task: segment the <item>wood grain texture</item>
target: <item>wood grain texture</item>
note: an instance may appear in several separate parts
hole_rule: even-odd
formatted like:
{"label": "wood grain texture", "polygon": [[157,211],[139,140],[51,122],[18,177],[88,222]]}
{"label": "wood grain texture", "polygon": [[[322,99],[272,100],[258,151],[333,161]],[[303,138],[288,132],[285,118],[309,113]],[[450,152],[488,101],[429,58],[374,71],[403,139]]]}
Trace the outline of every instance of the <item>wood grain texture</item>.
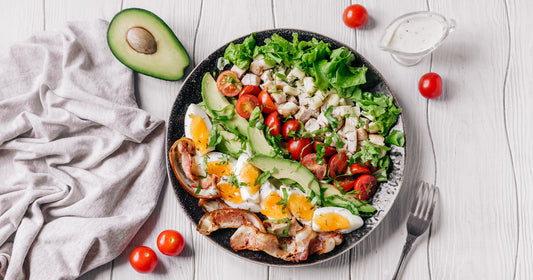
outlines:
{"label": "wood grain texture", "polygon": [[35,3],[35,1],[29,0],[23,0],[15,2],[8,0],[0,0],[1,9],[0,10],[0,17],[2,24],[0,28],[1,39],[0,42],[0,48],[4,49],[13,43],[24,39],[37,32],[44,31],[44,8],[42,3]]}
{"label": "wood grain texture", "polygon": [[504,119],[503,92],[507,64],[509,35],[506,20],[504,1],[486,1],[482,6],[466,1],[451,5],[437,1],[429,1],[431,9],[457,20],[457,29],[434,55],[432,70],[444,77],[446,90],[442,97],[430,102],[429,113],[429,123],[432,131],[437,161],[437,183],[441,188],[440,215],[434,226],[429,250],[432,274],[437,279],[513,279],[517,237],[517,208],[512,165],[507,144]]}
{"label": "wood grain texture", "polygon": [[[529,141],[533,136],[533,127],[530,122],[533,118],[533,112],[530,107],[533,102],[530,84],[533,73],[531,52],[533,48],[533,41],[530,28],[532,24],[530,13],[533,9],[533,1],[511,1],[512,3],[507,2],[508,8],[508,17],[510,25],[510,55],[509,66],[504,95],[506,124],[515,173],[517,190],[519,227],[515,279],[530,279],[533,274],[533,242],[531,232],[533,225],[533,207],[531,203],[533,199],[533,194],[531,190],[533,185],[533,176],[531,162],[533,158],[533,150]],[[505,184],[511,189],[511,184]]]}

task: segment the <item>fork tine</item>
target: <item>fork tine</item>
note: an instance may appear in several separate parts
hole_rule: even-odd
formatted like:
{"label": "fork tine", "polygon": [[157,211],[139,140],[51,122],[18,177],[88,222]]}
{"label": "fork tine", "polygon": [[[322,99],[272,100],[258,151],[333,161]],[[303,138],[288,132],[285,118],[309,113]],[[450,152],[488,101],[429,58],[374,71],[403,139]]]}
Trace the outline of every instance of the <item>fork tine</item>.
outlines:
{"label": "fork tine", "polygon": [[411,210],[410,212],[412,213],[416,213],[417,208],[418,210],[418,205],[420,204],[423,190],[424,183],[425,182],[421,181],[419,183],[417,194],[415,198],[412,203]]}
{"label": "fork tine", "polygon": [[427,216],[431,207],[432,201],[433,203],[434,193],[434,187],[428,183],[427,186],[427,194],[425,198],[424,204],[424,208],[422,210],[420,214],[420,218],[427,220]]}
{"label": "fork tine", "polygon": [[425,216],[425,220],[431,219],[434,212],[435,207],[438,200],[439,194],[439,188],[433,185],[432,186],[433,193],[431,199],[431,203],[428,208],[428,210]]}
{"label": "fork tine", "polygon": [[423,182],[423,184],[421,187],[421,192],[422,190],[421,196],[419,199],[420,201],[419,206],[414,214],[414,216],[419,217],[421,217],[425,211],[425,210],[427,207],[428,196],[429,192],[428,188],[428,184],[427,182]]}

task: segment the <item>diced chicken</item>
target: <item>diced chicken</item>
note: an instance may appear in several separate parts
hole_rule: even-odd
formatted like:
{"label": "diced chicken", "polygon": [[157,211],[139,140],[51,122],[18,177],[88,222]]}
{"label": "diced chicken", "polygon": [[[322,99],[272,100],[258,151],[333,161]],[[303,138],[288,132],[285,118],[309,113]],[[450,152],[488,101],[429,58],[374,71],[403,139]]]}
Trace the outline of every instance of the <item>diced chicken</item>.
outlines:
{"label": "diced chicken", "polygon": [[246,69],[242,69],[238,67],[235,65],[234,64],[230,70],[236,73],[238,78],[241,79],[243,77],[247,70]]}
{"label": "diced chicken", "polygon": [[348,129],[351,131],[356,131],[357,127],[359,123],[358,117],[350,116],[346,118],[345,121],[344,129]]}
{"label": "diced chicken", "polygon": [[357,139],[360,141],[368,140],[368,134],[366,130],[362,127],[361,127],[356,130],[357,134]]}
{"label": "diced chicken", "polygon": [[287,102],[278,106],[277,107],[279,113],[285,117],[292,115],[293,115],[298,112],[299,108],[298,105],[295,104],[291,102]]}
{"label": "diced chicken", "polygon": [[204,235],[208,235],[214,231],[223,228],[238,228],[243,225],[251,226],[258,230],[262,232],[266,232],[261,220],[257,215],[251,212],[245,210],[237,209],[219,209],[206,213],[200,220],[197,227],[197,231]]}
{"label": "diced chicken", "polygon": [[300,93],[297,92],[297,89],[287,84],[283,86],[283,92],[289,95],[296,96]]}
{"label": "diced chicken", "polygon": [[332,116],[337,118],[338,119],[344,118],[344,116],[349,115],[355,115],[355,108],[352,106],[336,106],[338,107],[334,107],[331,114]]}
{"label": "diced chicken", "polygon": [[245,86],[250,85],[259,86],[261,81],[261,78],[255,74],[249,73],[245,75],[244,76],[241,80],[241,83]]}
{"label": "diced chicken", "polygon": [[310,108],[315,110],[321,107],[325,100],[327,96],[327,94],[320,90],[317,90],[314,95],[311,99],[309,103],[309,106]]}
{"label": "diced chicken", "polygon": [[311,99],[309,93],[303,92],[301,93],[300,93],[298,97],[299,101],[299,104],[302,106],[308,106]]}
{"label": "diced chicken", "polygon": [[297,98],[293,96],[289,96],[287,100],[287,102],[291,102],[297,105],[299,105],[298,100]]}
{"label": "diced chicken", "polygon": [[265,70],[273,68],[273,66],[268,65],[264,59],[265,58],[261,55],[259,55],[251,62],[250,67],[250,71],[255,74],[259,76],[261,76]]}
{"label": "diced chicken", "polygon": [[369,136],[368,134],[369,141],[374,144],[379,146],[383,146],[385,145],[384,141],[385,139],[382,135],[376,134],[370,134]]}
{"label": "diced chicken", "polygon": [[306,123],[311,117],[316,118],[318,117],[318,112],[315,110],[313,110],[306,108],[302,106],[298,112],[294,117],[298,120],[304,123]]}
{"label": "diced chicken", "polygon": [[264,82],[272,81],[273,79],[273,74],[272,70],[267,70],[266,72],[265,70],[261,76],[261,80]]}
{"label": "diced chicken", "polygon": [[338,133],[345,145],[343,146],[344,152],[351,156],[352,155],[356,152],[357,148],[357,134],[355,128],[355,127],[345,124],[342,129],[339,130]]}
{"label": "diced chicken", "polygon": [[280,105],[287,102],[285,93],[271,93],[270,95],[276,105]]}
{"label": "diced chicken", "polygon": [[299,69],[295,67],[288,73],[286,81],[287,80],[288,82],[292,82],[296,80],[303,79],[305,75],[305,73]]}
{"label": "diced chicken", "polygon": [[271,92],[276,89],[276,85],[272,80],[268,80],[268,81],[263,83],[260,85],[261,89],[265,91]]}
{"label": "diced chicken", "polygon": [[344,105],[353,106],[354,104],[352,100],[348,98],[341,98],[339,101],[339,105]]}
{"label": "diced chicken", "polygon": [[315,91],[314,78],[310,77],[306,77],[302,79],[304,80],[303,81],[304,91],[305,92],[309,94],[313,93]]}
{"label": "diced chicken", "polygon": [[365,123],[363,125],[362,127],[366,130],[368,131],[369,130],[369,126],[370,120],[368,120],[368,119],[364,117],[360,117],[360,120]]}
{"label": "diced chicken", "polygon": [[317,116],[317,121],[321,128],[324,127],[328,126],[329,124],[329,122],[325,116],[325,114],[324,113],[320,113],[318,117]]}
{"label": "diced chicken", "polygon": [[308,132],[314,131],[320,129],[320,126],[317,120],[318,119],[311,118],[306,121],[308,122],[305,122],[304,127],[305,131],[310,131]]}
{"label": "diced chicken", "polygon": [[339,104],[340,98],[336,93],[335,94],[331,94],[325,99],[323,107],[327,107],[325,108],[332,106],[337,106]]}

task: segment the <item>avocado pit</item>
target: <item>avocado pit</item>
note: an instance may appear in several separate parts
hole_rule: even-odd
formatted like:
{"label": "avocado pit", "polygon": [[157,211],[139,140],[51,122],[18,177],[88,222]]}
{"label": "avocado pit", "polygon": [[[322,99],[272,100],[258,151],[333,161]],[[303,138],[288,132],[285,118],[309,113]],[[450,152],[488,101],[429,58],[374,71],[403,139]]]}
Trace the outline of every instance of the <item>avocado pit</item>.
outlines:
{"label": "avocado pit", "polygon": [[134,50],[139,53],[148,54],[154,54],[157,50],[157,44],[153,35],[149,31],[144,28],[139,26],[135,26],[128,29],[126,33],[126,40],[129,46]]}

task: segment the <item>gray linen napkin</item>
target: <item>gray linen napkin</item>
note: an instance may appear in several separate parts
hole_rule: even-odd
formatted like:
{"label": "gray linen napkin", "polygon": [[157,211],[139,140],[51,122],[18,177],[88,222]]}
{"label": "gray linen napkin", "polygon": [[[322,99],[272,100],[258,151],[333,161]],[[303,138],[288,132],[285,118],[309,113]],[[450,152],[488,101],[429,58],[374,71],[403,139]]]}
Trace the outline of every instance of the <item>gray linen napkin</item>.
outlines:
{"label": "gray linen napkin", "polygon": [[117,257],[154,209],[165,177],[164,158],[164,126],[162,121],[154,118],[137,106],[134,94],[133,73],[113,57],[106,44],[107,23],[103,21],[69,23],[61,30],[41,33],[0,53],[0,279],[72,279]]}

